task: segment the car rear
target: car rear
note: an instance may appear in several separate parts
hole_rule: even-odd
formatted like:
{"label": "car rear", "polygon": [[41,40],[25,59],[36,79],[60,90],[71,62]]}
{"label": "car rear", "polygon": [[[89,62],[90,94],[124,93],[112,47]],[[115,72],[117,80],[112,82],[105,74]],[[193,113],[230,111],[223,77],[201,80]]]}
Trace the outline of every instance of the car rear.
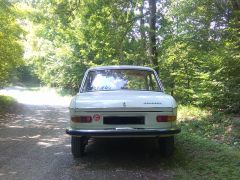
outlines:
{"label": "car rear", "polygon": [[72,152],[75,157],[83,155],[84,149],[88,138],[93,137],[158,137],[160,142],[165,148],[169,152],[173,151],[174,135],[180,132],[180,130],[176,125],[177,114],[176,112],[177,106],[175,100],[170,96],[165,94],[155,71],[150,68],[126,66],[118,66],[114,67],[102,67],[89,69],[86,73],[81,86],[80,91],[72,100],[70,106],[70,127],[65,131],[72,136]]}
{"label": "car rear", "polygon": [[[102,111],[90,111],[84,110],[86,111],[77,110],[71,113],[71,118],[70,125],[71,129],[77,132],[83,131],[82,135],[88,135],[83,132],[89,132],[89,130],[93,131],[96,130],[96,133],[92,134],[89,133],[89,136],[117,136],[121,134],[119,132],[126,130],[130,131],[134,131],[135,133],[124,134],[124,136],[130,137],[133,135],[158,137],[156,136],[166,135],[167,131],[165,134],[160,130],[168,130],[176,128],[176,114],[175,110],[171,108],[160,110],[157,108],[158,110],[150,109],[152,110],[136,111],[127,110],[123,111],[119,110],[119,111],[114,110]],[[105,135],[104,133],[97,134],[98,130],[106,131]],[[143,132],[146,130],[150,130],[153,132],[148,134]],[[106,133],[109,132],[111,131],[113,133]],[[137,135],[137,129],[139,133]],[[81,133],[78,134],[80,137]]]}

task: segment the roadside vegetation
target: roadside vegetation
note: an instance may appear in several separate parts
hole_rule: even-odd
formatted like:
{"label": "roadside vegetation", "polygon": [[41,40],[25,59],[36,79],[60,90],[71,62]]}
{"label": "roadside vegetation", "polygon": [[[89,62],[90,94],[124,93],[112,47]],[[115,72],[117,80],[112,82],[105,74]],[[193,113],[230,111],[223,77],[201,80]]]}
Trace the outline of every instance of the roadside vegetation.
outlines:
{"label": "roadside vegetation", "polygon": [[239,179],[240,175],[240,153],[239,148],[235,148],[231,146],[225,144],[221,144],[213,140],[200,135],[189,133],[186,129],[182,129],[182,132],[178,135],[176,143],[176,150],[174,155],[171,160],[167,162],[167,166],[169,166],[174,169],[176,173],[175,176],[176,179],[222,179],[222,180],[227,179],[235,180]]}
{"label": "roadside vegetation", "polygon": [[[226,1],[220,0],[136,0],[132,1],[126,0],[59,0],[37,1],[17,0],[13,1],[7,0],[0,0],[0,88],[12,84],[32,86],[31,82],[58,88],[58,93],[64,96],[69,94],[73,95],[77,90],[86,69],[93,66],[110,65],[139,65],[152,67],[158,72],[167,92],[175,97],[179,104],[178,120],[183,132],[177,137],[177,150],[172,162],[173,166],[176,170],[179,179],[239,179],[240,165],[239,159],[240,139],[240,55],[240,0],[230,0]],[[10,97],[0,95],[0,113],[10,111],[16,104],[15,100]],[[27,87],[33,91],[39,91],[38,87]]]}
{"label": "roadside vegetation", "polygon": [[213,110],[195,107],[193,106],[181,106],[179,107],[178,116],[178,120],[184,132],[195,135],[215,141],[220,143],[229,145],[233,147],[240,148],[240,115],[234,114],[225,114],[222,112],[218,112]]}
{"label": "roadside vegetation", "polygon": [[17,105],[17,103],[15,99],[9,96],[1,95],[0,96],[0,114],[2,114],[8,112],[14,111]]}
{"label": "roadside vegetation", "polygon": [[[172,0],[167,1],[153,0],[136,0],[132,1],[126,0],[80,0],[19,1],[1,0],[0,5],[0,23],[1,27],[0,36],[0,87],[13,80],[27,79],[27,75],[32,75],[46,85],[76,90],[78,87],[86,69],[93,66],[110,65],[137,65],[150,66],[157,71],[167,91],[171,93],[183,105],[189,104],[201,107],[209,107],[222,110],[228,113],[239,113],[240,105],[240,80],[239,76],[240,68],[240,53],[239,33],[240,21],[240,4],[238,0],[219,1],[203,0],[182,0],[178,1]],[[17,78],[11,77],[15,75]]]}
{"label": "roadside vegetation", "polygon": [[178,116],[179,124],[183,131],[177,136],[176,143],[176,150],[174,156],[168,164],[171,167],[176,169],[175,179],[239,179],[240,175],[240,123],[240,118],[235,115],[226,115],[225,114],[191,106],[179,106]]}

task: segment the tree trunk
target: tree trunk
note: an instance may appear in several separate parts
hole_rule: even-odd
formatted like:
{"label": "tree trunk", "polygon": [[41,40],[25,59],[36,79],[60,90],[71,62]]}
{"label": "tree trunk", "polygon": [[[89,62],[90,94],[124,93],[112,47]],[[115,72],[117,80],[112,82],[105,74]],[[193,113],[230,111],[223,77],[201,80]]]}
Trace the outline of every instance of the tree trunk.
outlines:
{"label": "tree trunk", "polygon": [[231,0],[232,6],[232,10],[231,17],[230,17],[232,22],[231,23],[232,28],[235,29],[236,32],[235,33],[236,38],[235,39],[236,43],[235,41],[236,48],[240,49],[240,39],[239,41],[240,35],[239,37],[240,33],[240,1],[238,0]]}
{"label": "tree trunk", "polygon": [[150,27],[149,34],[149,41],[150,39],[149,45],[150,61],[150,62],[154,67],[158,74],[159,69],[158,65],[158,61],[157,56],[158,58],[156,43],[156,0],[149,0],[150,19],[149,23]]}
{"label": "tree trunk", "polygon": [[142,0],[142,4],[140,8],[140,26],[141,42],[142,50],[144,51],[144,55],[141,60],[142,65],[146,63],[145,57],[148,57],[146,56],[145,56],[147,52],[146,39],[145,29],[144,25],[145,23],[143,9],[144,11],[144,4],[145,0]]}

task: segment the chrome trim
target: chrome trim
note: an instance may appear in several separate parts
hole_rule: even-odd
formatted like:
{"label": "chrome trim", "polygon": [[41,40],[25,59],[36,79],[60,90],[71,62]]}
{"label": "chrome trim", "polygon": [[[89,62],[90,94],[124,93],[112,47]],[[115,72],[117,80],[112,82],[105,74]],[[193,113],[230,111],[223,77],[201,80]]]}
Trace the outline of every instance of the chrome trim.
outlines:
{"label": "chrome trim", "polygon": [[119,129],[115,128],[101,129],[74,129],[68,128],[70,129],[66,129],[66,133],[70,135],[77,136],[87,136],[92,137],[90,136],[99,137],[103,137],[110,136],[108,137],[117,136],[158,136],[162,136],[173,135],[177,134],[181,132],[181,129],[179,128],[161,129],[153,129],[135,128],[131,128]]}

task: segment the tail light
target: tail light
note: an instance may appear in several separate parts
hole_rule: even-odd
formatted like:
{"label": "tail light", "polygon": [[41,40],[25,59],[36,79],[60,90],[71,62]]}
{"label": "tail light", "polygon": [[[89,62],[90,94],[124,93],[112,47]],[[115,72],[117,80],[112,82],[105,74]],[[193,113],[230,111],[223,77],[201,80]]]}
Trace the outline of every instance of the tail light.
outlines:
{"label": "tail light", "polygon": [[92,117],[90,116],[77,116],[75,117],[71,117],[71,121],[75,122],[76,123],[91,123],[92,121]]}
{"label": "tail light", "polygon": [[159,122],[169,122],[176,121],[176,116],[169,116],[163,115],[159,115],[156,117],[156,121]]}

